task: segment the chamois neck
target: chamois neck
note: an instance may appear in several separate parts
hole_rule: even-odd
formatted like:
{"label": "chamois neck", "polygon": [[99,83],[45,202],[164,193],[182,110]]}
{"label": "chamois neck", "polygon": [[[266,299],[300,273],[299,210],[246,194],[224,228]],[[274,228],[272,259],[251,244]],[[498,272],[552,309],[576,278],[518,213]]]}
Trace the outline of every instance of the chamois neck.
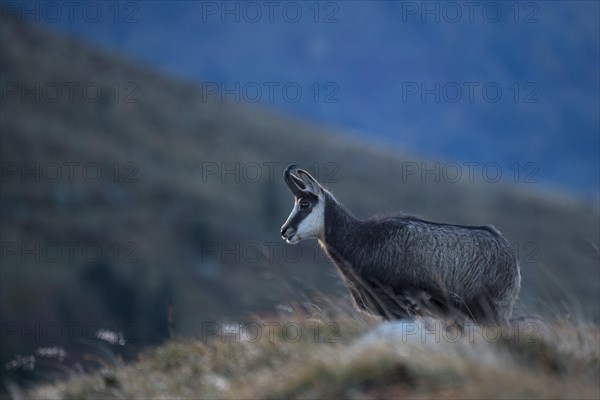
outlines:
{"label": "chamois neck", "polygon": [[352,215],[346,208],[336,201],[330,193],[326,193],[324,231],[324,237],[321,244],[329,249],[341,251],[345,244],[350,242],[349,238],[353,236],[359,224],[359,220]]}

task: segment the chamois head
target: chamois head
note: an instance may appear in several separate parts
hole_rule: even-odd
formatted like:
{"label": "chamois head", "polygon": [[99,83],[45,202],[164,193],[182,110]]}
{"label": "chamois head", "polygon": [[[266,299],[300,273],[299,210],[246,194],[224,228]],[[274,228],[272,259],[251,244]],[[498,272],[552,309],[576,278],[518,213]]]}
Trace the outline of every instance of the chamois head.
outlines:
{"label": "chamois head", "polygon": [[[294,195],[294,206],[288,218],[281,229],[282,238],[293,245],[301,240],[323,238],[325,215],[325,204],[326,198],[325,191],[319,183],[307,172],[292,164],[287,167],[283,174],[286,183]],[[292,170],[296,170],[297,176],[292,174]]]}

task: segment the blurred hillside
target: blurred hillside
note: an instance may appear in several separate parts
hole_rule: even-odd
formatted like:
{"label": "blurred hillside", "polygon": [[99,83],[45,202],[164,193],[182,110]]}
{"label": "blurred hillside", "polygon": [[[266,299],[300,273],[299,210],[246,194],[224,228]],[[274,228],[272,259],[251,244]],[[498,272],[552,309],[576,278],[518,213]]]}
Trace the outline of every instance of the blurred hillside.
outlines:
{"label": "blurred hillside", "polygon": [[[167,304],[172,298],[176,334],[193,335],[204,321],[236,319],[294,301],[301,303],[316,291],[332,298],[347,297],[344,289],[316,243],[302,243],[300,259],[295,260],[297,249],[282,243],[278,231],[292,206],[292,198],[279,174],[289,162],[299,163],[319,176],[335,195],[359,216],[402,210],[433,220],[464,224],[495,224],[515,246],[521,260],[523,280],[519,313],[574,314],[598,320],[600,312],[598,300],[600,271],[598,267],[599,217],[598,207],[560,194],[512,187],[509,179],[458,183],[401,175],[408,163],[422,162],[403,152],[354,139],[255,106],[205,101],[200,89],[70,38],[11,20],[1,24],[0,65],[2,88],[0,153],[2,161],[1,214],[2,265],[1,272],[2,366],[16,353],[24,354],[46,344],[40,335],[23,335],[5,330],[8,323],[29,324],[91,322],[103,327],[134,326],[127,334],[129,343],[139,346],[163,340],[168,335]],[[219,171],[261,165],[262,175],[256,180],[253,172],[219,176]],[[103,91],[95,102],[82,88],[88,84]],[[81,255],[86,246],[102,249],[100,257]],[[68,348],[75,343],[64,335],[58,342]],[[64,94],[54,97],[54,86],[62,88]],[[75,172],[71,181],[66,165],[72,165]],[[66,257],[69,248],[75,248],[74,257]],[[274,175],[269,177],[267,165],[273,165]],[[215,176],[209,173],[215,165],[220,169]],[[73,97],[67,95],[69,86],[75,87]],[[56,164],[63,175],[55,179]],[[50,253],[58,248],[62,256]]]}

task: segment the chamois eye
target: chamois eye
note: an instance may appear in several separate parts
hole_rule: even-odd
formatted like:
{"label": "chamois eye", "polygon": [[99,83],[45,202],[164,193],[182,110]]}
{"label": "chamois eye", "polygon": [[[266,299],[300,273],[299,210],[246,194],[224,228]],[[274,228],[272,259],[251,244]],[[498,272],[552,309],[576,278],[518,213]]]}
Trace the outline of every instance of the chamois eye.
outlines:
{"label": "chamois eye", "polygon": [[305,200],[300,202],[300,208],[304,209],[308,208],[310,204],[309,203],[309,202]]}

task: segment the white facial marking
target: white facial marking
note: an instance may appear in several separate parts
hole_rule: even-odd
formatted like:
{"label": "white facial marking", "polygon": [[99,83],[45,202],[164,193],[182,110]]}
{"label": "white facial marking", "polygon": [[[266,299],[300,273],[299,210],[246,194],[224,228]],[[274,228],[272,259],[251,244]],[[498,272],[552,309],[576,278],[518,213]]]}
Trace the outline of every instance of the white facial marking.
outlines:
{"label": "white facial marking", "polygon": [[309,215],[298,224],[297,234],[293,237],[298,239],[296,240],[315,239],[323,236],[324,226],[324,199],[322,195],[319,195],[319,200],[312,209]]}
{"label": "white facial marking", "polygon": [[[318,194],[319,200],[314,206],[309,214],[298,224],[296,233],[291,237],[286,239],[286,243],[295,244],[302,240],[322,238],[324,231],[324,203],[325,203],[323,194]],[[296,202],[292,211],[286,222],[286,224],[293,219],[299,210],[299,204]]]}

